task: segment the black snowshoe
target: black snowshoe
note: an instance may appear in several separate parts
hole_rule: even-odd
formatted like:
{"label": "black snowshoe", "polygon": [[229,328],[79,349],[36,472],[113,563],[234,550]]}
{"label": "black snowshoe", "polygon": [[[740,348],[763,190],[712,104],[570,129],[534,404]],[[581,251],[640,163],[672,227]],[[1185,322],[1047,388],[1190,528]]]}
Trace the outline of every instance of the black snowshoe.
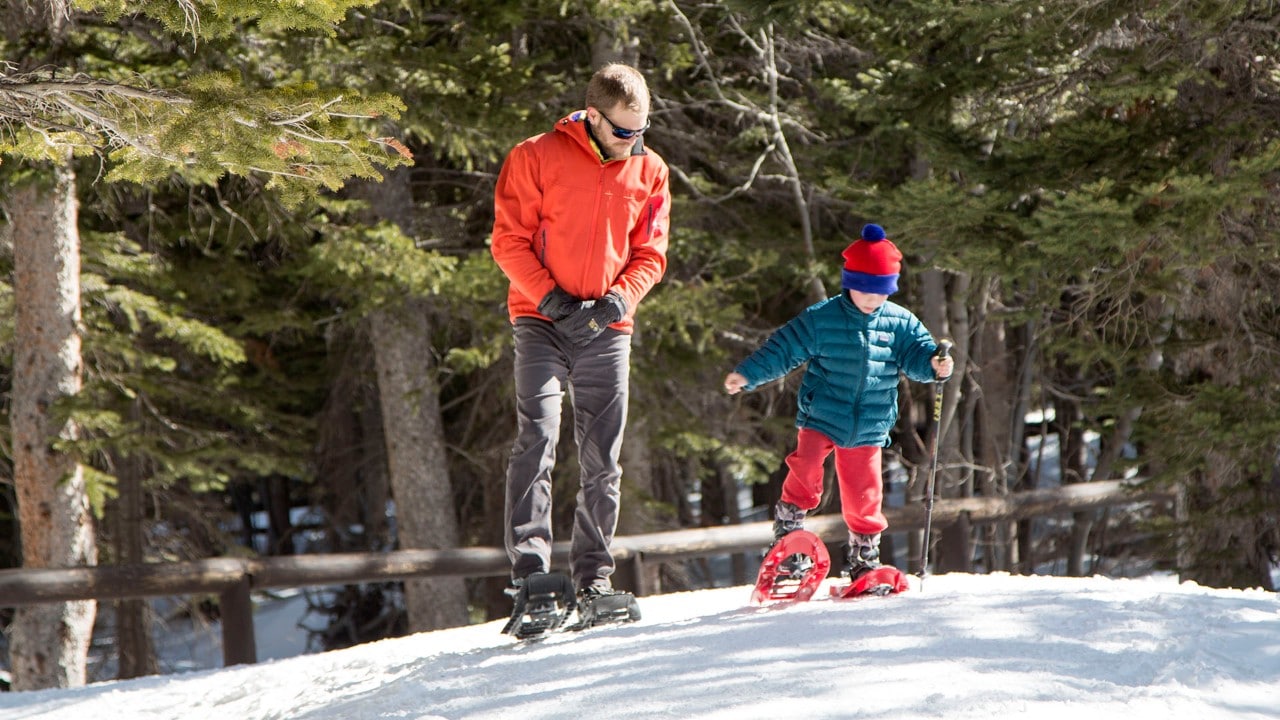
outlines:
{"label": "black snowshoe", "polygon": [[640,621],[641,613],[637,602],[633,594],[610,589],[591,586],[579,592],[578,607],[579,622],[569,629],[581,630],[606,624]]}
{"label": "black snowshoe", "polygon": [[558,630],[577,607],[572,579],[562,573],[535,573],[521,580],[517,580],[509,591],[513,596],[514,603],[511,618],[500,632],[512,635],[521,640],[538,639]]}

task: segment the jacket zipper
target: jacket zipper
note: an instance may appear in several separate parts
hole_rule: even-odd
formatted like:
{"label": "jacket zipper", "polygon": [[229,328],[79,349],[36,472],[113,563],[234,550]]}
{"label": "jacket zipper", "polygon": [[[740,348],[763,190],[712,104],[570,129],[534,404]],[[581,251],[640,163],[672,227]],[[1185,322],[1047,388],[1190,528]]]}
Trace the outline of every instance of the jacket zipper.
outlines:
{"label": "jacket zipper", "polygon": [[[869,343],[866,327],[856,332],[862,352],[862,366],[857,370],[859,379],[855,391],[852,414],[853,420],[849,442],[852,445],[857,443],[860,422],[859,415],[859,409],[860,403],[868,376],[869,362]],[[864,324],[869,328],[869,323]]]}
{"label": "jacket zipper", "polygon": [[[602,234],[599,227],[604,186],[608,163],[603,163],[600,168],[597,177],[597,186],[595,194],[590,235],[588,248],[587,257],[594,257],[597,250],[594,246],[598,243]],[[589,264],[584,262],[580,281],[584,287],[588,286]]]}

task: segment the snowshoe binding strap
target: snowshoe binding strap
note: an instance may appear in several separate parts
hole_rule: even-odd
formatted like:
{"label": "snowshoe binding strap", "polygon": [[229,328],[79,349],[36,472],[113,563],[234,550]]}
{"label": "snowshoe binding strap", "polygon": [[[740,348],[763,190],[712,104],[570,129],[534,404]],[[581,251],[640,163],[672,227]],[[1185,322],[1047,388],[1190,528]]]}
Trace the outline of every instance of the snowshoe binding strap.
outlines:
{"label": "snowshoe binding strap", "polygon": [[884,565],[861,574],[846,585],[833,585],[830,590],[832,596],[840,598],[854,598],[864,596],[882,596],[899,593],[908,590],[909,586],[905,574],[893,566]]}
{"label": "snowshoe binding strap", "polygon": [[803,601],[810,599],[827,575],[831,564],[829,552],[821,539],[810,531],[798,530],[786,534],[772,546],[763,559],[751,600],[754,605],[790,600]]}
{"label": "snowshoe binding strap", "polygon": [[606,592],[585,591],[579,599],[578,608],[579,621],[570,630],[581,630],[606,624],[633,622],[640,620],[641,614],[637,601],[631,593],[610,590]]}
{"label": "snowshoe binding strap", "polygon": [[572,581],[568,576],[558,573],[535,573],[526,578],[515,593],[512,616],[500,632],[513,635],[520,640],[541,638],[559,629],[576,607]]}

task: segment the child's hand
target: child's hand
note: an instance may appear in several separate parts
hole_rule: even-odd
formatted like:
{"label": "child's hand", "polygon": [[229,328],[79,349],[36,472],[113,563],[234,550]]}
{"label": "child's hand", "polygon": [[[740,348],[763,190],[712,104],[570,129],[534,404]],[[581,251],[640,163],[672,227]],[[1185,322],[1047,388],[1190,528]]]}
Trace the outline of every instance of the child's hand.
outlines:
{"label": "child's hand", "polygon": [[949,355],[945,357],[934,356],[931,360],[936,377],[941,381],[950,377],[954,369],[954,359]]}
{"label": "child's hand", "polygon": [[724,387],[727,393],[731,395],[738,394],[747,383],[747,379],[742,375],[735,372],[731,372],[726,377],[724,381]]}

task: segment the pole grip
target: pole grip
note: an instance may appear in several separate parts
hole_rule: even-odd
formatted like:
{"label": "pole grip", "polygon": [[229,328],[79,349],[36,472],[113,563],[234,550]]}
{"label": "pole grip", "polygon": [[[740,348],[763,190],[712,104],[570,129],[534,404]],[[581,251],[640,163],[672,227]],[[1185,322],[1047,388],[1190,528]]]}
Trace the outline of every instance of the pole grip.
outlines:
{"label": "pole grip", "polygon": [[[949,339],[943,338],[938,340],[937,347],[934,356],[938,358],[947,358],[955,344]],[[939,387],[936,389],[937,395],[935,402],[935,415],[940,415],[940,411],[942,386],[950,376],[946,378],[935,379]]]}
{"label": "pole grip", "polygon": [[945,358],[949,356],[954,344],[950,339],[944,338],[939,340],[937,344],[938,346],[934,356],[941,358]]}

